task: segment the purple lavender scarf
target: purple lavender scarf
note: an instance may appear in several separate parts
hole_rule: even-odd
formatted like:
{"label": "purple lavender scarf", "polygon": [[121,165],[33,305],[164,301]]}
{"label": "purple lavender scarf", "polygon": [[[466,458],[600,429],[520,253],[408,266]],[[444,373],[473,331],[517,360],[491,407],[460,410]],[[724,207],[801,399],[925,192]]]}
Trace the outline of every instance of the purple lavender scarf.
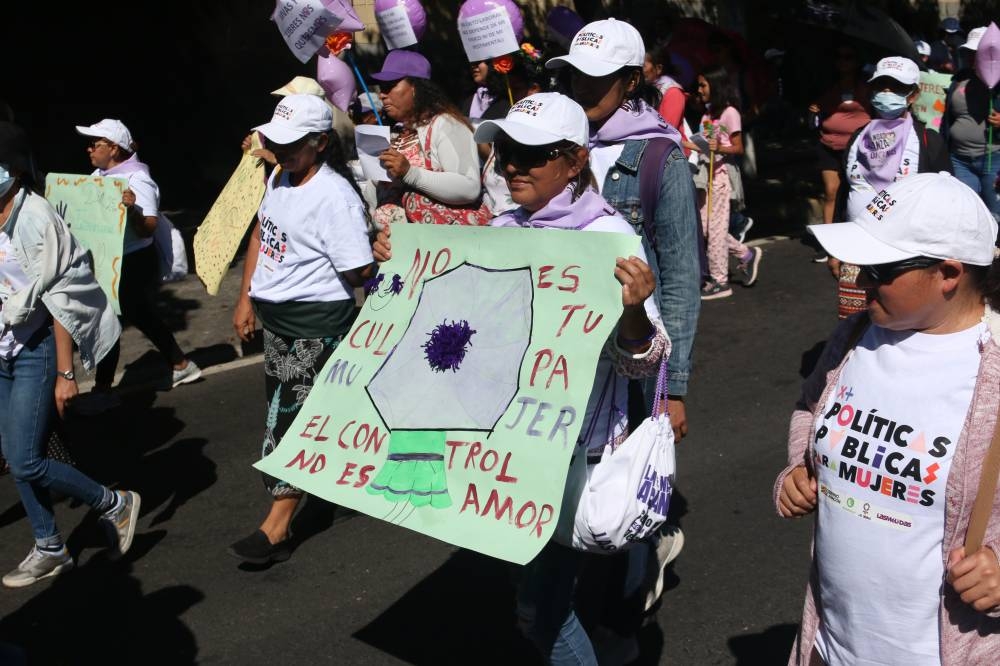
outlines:
{"label": "purple lavender scarf", "polygon": [[532,214],[520,207],[496,217],[491,221],[490,226],[509,227],[513,226],[539,228],[554,228],[580,230],[587,226],[599,217],[616,215],[616,211],[596,190],[589,188],[573,201],[575,186],[571,184],[542,208]]}
{"label": "purple lavender scarf", "polygon": [[478,119],[482,117],[483,113],[492,105],[495,100],[486,87],[481,86],[473,93],[469,114],[469,119]]}
{"label": "purple lavender scarf", "polygon": [[681,136],[678,130],[665,122],[657,111],[643,101],[633,102],[629,99],[596,131],[591,126],[590,149],[598,146],[618,143],[628,140],[667,138],[681,148]]}
{"label": "purple lavender scarf", "polygon": [[908,112],[903,118],[893,119],[873,119],[861,133],[857,156],[861,177],[872,186],[876,191],[880,191],[893,182],[896,178],[913,124],[912,116]]}

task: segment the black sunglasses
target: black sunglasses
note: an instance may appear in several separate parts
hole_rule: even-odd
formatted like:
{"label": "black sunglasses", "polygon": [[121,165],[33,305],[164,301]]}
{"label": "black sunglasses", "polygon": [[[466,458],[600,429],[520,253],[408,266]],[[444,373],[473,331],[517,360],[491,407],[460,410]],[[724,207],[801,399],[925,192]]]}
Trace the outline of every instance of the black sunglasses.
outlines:
{"label": "black sunglasses", "polygon": [[521,144],[511,141],[496,141],[494,145],[496,157],[496,164],[499,169],[504,169],[510,164],[527,169],[540,167],[560,156],[563,152],[559,147],[552,144],[548,145],[536,146]]}
{"label": "black sunglasses", "polygon": [[939,264],[944,260],[927,257],[916,257],[895,262],[875,265],[860,266],[860,272],[867,280],[876,285],[888,284],[901,274],[908,271],[920,268],[928,268]]}

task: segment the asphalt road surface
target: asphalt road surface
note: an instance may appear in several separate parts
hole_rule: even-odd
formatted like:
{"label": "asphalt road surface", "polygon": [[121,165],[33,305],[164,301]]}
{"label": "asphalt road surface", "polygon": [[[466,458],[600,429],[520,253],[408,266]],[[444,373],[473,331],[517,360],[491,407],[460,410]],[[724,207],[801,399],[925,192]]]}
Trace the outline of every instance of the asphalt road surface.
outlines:
{"label": "asphalt road surface", "polygon": [[[15,645],[36,664],[82,664],[109,661],[140,664],[538,664],[515,627],[510,565],[317,500],[308,501],[293,525],[297,547],[291,560],[262,570],[243,566],[225,553],[225,546],[257,527],[269,501],[251,464],[257,459],[264,421],[263,374],[258,357],[220,367],[201,382],[168,392],[137,390],[127,395],[123,407],[102,417],[71,420],[72,446],[80,467],[104,483],[140,490],[144,499],[139,529],[131,552],[120,563],[108,560],[94,514],[63,499],[56,505],[58,521],[79,566],[63,576],[19,590],[0,589],[0,642]],[[641,631],[642,664],[784,664],[797,627],[808,566],[811,520],[788,522],[776,517],[771,498],[772,483],[785,460],[785,434],[802,373],[836,322],[835,286],[825,267],[809,262],[812,251],[794,239],[765,244],[759,284],[703,306],[688,411],[691,433],[678,450],[678,488],[671,506],[687,536],[685,550],[668,570],[666,594],[655,620]],[[31,547],[31,534],[10,476],[0,478],[0,569],[13,569]],[[17,663],[14,649],[0,654],[0,663]]]}

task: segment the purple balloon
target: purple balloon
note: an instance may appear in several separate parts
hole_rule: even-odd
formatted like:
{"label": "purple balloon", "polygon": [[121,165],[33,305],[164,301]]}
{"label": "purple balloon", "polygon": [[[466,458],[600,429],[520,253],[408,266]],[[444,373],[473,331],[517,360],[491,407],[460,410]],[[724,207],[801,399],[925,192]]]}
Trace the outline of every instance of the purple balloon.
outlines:
{"label": "purple balloon", "polygon": [[976,50],[975,61],[975,70],[980,79],[991,89],[1000,81],[1000,28],[992,21],[980,41]]}
{"label": "purple balloon", "polygon": [[325,8],[342,21],[333,29],[329,33],[340,32],[352,32],[359,31],[364,29],[364,25],[354,9],[350,0],[320,0]]}
{"label": "purple balloon", "polygon": [[546,23],[548,27],[552,32],[555,40],[568,49],[573,38],[579,30],[583,28],[585,24],[584,20],[575,12],[571,8],[560,5],[551,9],[548,13],[546,19]]}
{"label": "purple balloon", "polygon": [[458,18],[469,18],[501,8],[505,10],[510,21],[516,39],[519,43],[523,40],[524,32],[524,20],[520,8],[511,0],[467,0],[460,6]]}
{"label": "purple balloon", "polygon": [[426,12],[419,0],[376,0],[374,4],[374,10],[376,18],[381,28],[381,22],[380,14],[397,6],[402,6],[405,10],[408,17],[416,39],[420,40],[426,32]]}
{"label": "purple balloon", "polygon": [[324,91],[329,102],[346,113],[356,94],[356,82],[351,68],[339,58],[323,48],[317,59],[317,80]]}

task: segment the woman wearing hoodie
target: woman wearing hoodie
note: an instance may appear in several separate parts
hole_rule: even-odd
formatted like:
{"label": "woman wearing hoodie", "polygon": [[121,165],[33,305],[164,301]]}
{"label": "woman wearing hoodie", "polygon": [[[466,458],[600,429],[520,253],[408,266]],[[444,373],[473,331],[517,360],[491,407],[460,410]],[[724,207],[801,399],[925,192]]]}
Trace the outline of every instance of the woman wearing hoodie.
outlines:
{"label": "woman wearing hoodie", "polygon": [[[631,234],[636,233],[594,189],[592,174],[588,166],[588,123],[582,107],[558,93],[540,93],[516,102],[504,120],[486,121],[477,128],[475,141],[494,144],[497,163],[519,208],[493,219],[491,226],[539,228]],[[617,259],[615,275],[622,285],[623,315],[600,357],[578,444],[581,451],[601,451],[606,444],[621,443],[628,434],[627,380],[655,375],[664,354],[669,354],[670,342],[664,330],[653,295],[655,279],[640,249],[638,256]],[[522,629],[551,664],[597,664],[593,647],[573,608],[573,596],[582,553],[552,541],[522,570],[518,591],[518,614]],[[377,261],[385,261],[392,256],[388,226],[378,234],[373,252]],[[600,390],[612,378],[615,389]],[[588,426],[591,422],[603,424],[595,429]]]}
{"label": "woman wearing hoodie", "polygon": [[[642,37],[632,25],[609,18],[585,25],[574,37],[567,55],[548,60],[548,69],[570,66],[573,98],[584,108],[590,125],[590,165],[602,196],[640,233],[657,281],[656,298],[663,324],[672,344],[668,365],[668,412],[677,442],[687,434],[685,400],[692,363],[692,349],[701,305],[700,290],[703,256],[694,184],[678,130],[664,121],[656,110],[660,94],[645,81],[643,70],[647,52]],[[635,607],[634,598],[641,597],[637,607],[648,611],[663,590],[663,567],[677,557],[684,543],[680,527],[669,524],[648,548],[633,548],[624,559],[632,572],[654,570],[658,576],[616,594],[629,600],[627,606]],[[606,612],[616,626],[615,637],[624,635],[633,646],[638,617],[625,618],[635,613]],[[653,382],[645,382],[646,405],[652,402]],[[657,558],[655,567],[646,567],[649,557]],[[644,579],[636,574],[627,580]]]}

